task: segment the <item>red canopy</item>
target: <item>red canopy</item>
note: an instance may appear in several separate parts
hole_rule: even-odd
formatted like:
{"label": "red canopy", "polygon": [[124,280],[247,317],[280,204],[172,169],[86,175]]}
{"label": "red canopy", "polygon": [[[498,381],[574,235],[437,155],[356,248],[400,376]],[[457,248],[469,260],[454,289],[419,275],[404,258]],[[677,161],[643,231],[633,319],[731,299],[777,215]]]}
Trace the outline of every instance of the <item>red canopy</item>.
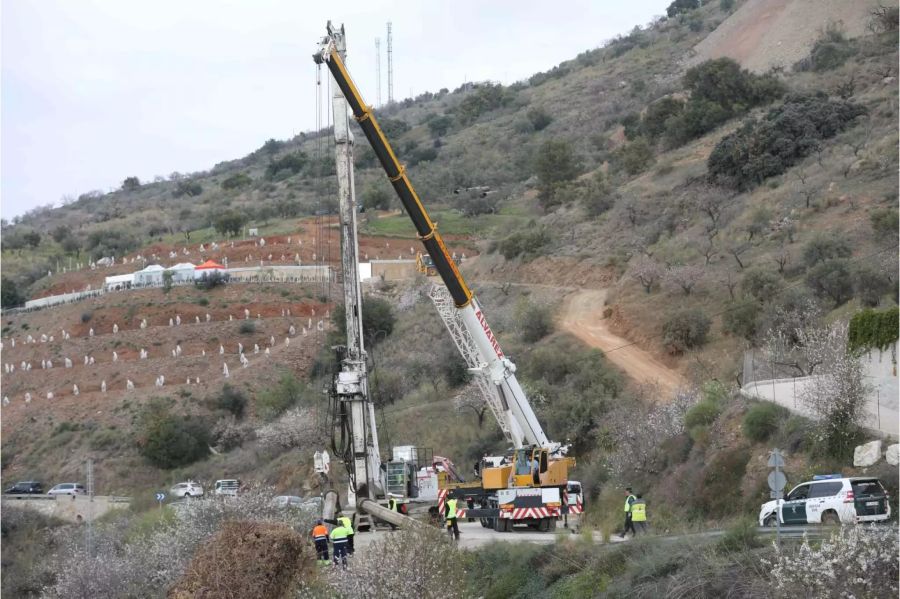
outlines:
{"label": "red canopy", "polygon": [[195,267],[195,270],[201,270],[214,269],[223,270],[226,268],[222,265],[217,263],[212,260],[208,260],[205,262]]}

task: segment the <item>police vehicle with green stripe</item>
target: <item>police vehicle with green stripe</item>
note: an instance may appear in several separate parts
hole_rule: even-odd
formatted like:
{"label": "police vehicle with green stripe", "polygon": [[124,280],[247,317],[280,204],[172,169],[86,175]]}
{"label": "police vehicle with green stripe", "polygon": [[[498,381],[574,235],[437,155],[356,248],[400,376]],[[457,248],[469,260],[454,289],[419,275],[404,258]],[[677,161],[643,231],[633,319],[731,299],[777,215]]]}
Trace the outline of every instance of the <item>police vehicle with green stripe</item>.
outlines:
{"label": "police vehicle with green stripe", "polygon": [[850,524],[864,522],[884,521],[890,519],[890,507],[887,494],[879,479],[868,477],[844,477],[839,474],[813,476],[813,480],[795,486],[783,499],[770,501],[762,505],[758,518],[760,526],[776,526],[776,519],[786,525],[827,524]]}

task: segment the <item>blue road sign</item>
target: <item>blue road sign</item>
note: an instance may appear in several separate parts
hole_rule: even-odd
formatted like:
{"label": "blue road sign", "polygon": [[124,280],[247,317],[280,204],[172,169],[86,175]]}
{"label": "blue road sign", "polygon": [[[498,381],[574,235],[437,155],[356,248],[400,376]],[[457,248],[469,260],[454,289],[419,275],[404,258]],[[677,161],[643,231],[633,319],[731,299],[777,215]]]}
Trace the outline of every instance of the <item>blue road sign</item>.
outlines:
{"label": "blue road sign", "polygon": [[162,502],[165,498],[166,497],[165,493],[159,492],[157,493],[156,494],[156,499],[158,502]]}

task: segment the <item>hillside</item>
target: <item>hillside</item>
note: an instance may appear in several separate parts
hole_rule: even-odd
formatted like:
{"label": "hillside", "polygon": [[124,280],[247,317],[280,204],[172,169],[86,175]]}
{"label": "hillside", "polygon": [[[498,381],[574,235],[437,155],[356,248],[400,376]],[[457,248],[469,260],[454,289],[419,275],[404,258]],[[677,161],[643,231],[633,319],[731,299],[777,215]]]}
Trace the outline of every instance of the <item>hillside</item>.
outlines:
{"label": "hillside", "polygon": [[[898,478],[894,467],[852,468],[852,446],[869,434],[852,422],[838,446],[827,444],[815,422],[736,393],[744,381],[745,353],[785,343],[786,352],[803,352],[805,333],[848,320],[863,309],[896,310],[898,295],[897,14],[870,2],[759,1],[694,3],[678,0],[665,17],[509,87],[485,82],[429,93],[379,110],[377,116],[453,252],[466,257],[461,266],[550,438],[568,443],[591,506],[584,523],[608,536],[620,525],[621,488],[628,483],[648,494],[657,531],[691,530],[751,519],[767,494],[767,453],[772,446],[785,447],[791,484],[821,472],[877,475],[887,484],[896,515]],[[17,368],[3,374],[3,477],[78,478],[85,458],[93,458],[103,492],[135,495],[138,514],[152,505],[149,491],[189,477],[208,482],[227,475],[302,495],[316,492],[311,453],[329,445],[328,401],[324,399],[340,337],[339,283],[230,284],[209,290],[189,286],[124,292],[44,310],[3,314],[3,362]],[[334,225],[334,167],[328,129],[284,141],[270,140],[254,153],[202,172],[142,182],[128,178],[114,194],[87,193],[61,207],[41,209],[2,226],[4,310],[28,298],[98,287],[108,275],[134,271],[145,263],[213,259],[239,265],[321,264],[339,270],[339,243]],[[413,443],[450,457],[467,472],[474,461],[506,446],[498,428],[470,388],[468,375],[426,293],[435,280],[419,276],[399,282],[375,280],[366,285],[367,340],[382,448]],[[387,259],[413,256],[420,245],[368,148],[356,147],[362,256]],[[795,376],[786,360],[772,376]],[[114,267],[92,267],[92,262],[114,256]],[[146,517],[128,526],[164,526]],[[239,342],[250,360],[246,369],[239,363]],[[265,247],[245,233],[257,227]]]}

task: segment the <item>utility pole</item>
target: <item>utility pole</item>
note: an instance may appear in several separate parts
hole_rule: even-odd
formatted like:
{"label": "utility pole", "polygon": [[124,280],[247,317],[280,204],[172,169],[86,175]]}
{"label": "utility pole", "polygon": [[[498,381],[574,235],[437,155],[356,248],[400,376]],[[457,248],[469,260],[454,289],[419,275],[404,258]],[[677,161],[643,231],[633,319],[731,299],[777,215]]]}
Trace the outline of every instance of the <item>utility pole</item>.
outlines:
{"label": "utility pole", "polygon": [[[353,138],[349,125],[349,108],[339,85],[335,82],[333,98],[334,131],[339,208],[344,300],[346,323],[346,345],[343,352],[341,371],[336,377],[335,386],[344,418],[349,414],[352,460],[351,488],[348,494],[348,504],[355,506],[357,497],[374,499],[381,486],[380,477],[380,456],[373,404],[369,397],[362,324],[362,305],[358,267],[358,253],[355,188],[353,164]],[[346,43],[344,29],[333,29],[328,25],[336,49],[343,60],[346,54]]]}
{"label": "utility pole", "polygon": [[88,459],[86,463],[86,479],[87,493],[89,502],[85,527],[85,538],[86,552],[88,556],[93,556],[93,518],[94,482],[94,476],[93,463],[92,459]]}
{"label": "utility pole", "polygon": [[376,60],[376,106],[380,107],[382,103],[381,91],[382,87],[381,80],[381,64],[380,60],[381,46],[381,39],[377,37],[375,38]]}
{"label": "utility pole", "polygon": [[394,102],[393,87],[393,81],[392,38],[392,23],[387,21],[387,57],[388,79],[388,104],[390,105]]}

